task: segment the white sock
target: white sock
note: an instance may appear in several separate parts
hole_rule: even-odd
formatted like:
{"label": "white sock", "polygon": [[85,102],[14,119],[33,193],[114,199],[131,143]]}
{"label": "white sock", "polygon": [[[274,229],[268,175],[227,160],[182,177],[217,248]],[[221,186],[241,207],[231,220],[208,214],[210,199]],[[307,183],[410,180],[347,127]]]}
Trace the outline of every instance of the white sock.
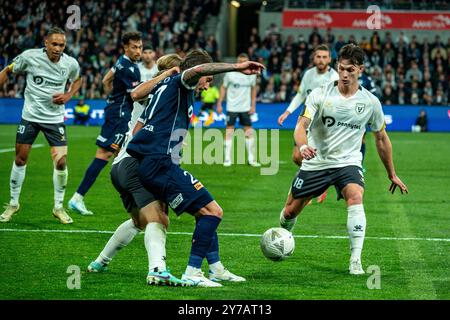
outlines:
{"label": "white sock", "polygon": [[225,140],[225,162],[231,162],[231,157],[232,145],[232,141],[230,138],[229,140]]}
{"label": "white sock", "polygon": [[104,265],[109,263],[119,250],[128,245],[140,231],[134,224],[131,218],[120,225],[116,230],[109,240],[100,254],[95,261]]}
{"label": "white sock", "polygon": [[188,265],[186,268],[186,269],[184,274],[188,276],[191,276],[199,273],[200,271],[201,273],[201,269],[196,268]]}
{"label": "white sock", "polygon": [[26,169],[26,165],[22,166],[17,166],[14,161],[13,164],[10,177],[10,193],[11,197],[10,201],[10,205],[15,206],[19,205],[19,199],[23,182],[25,177]]}
{"label": "white sock", "polygon": [[214,273],[221,273],[223,272],[225,268],[221,262],[222,261],[219,261],[215,263],[209,265],[209,270],[210,270]]}
{"label": "white sock", "polygon": [[363,204],[359,204],[357,205],[352,205],[347,208],[348,212],[347,228],[349,236],[350,241],[351,255],[351,260],[356,259],[361,259],[361,254],[363,246],[366,226],[366,219]]}
{"label": "white sock", "polygon": [[63,170],[57,170],[55,167],[53,172],[54,194],[54,207],[57,208],[62,208],[63,206],[64,197],[67,183],[68,176],[68,172],[67,167]]}
{"label": "white sock", "polygon": [[250,138],[246,138],[246,144],[248,156],[248,161],[249,163],[253,163],[255,160],[253,147],[254,145],[254,138],[252,137]]}
{"label": "white sock", "polygon": [[147,224],[145,231],[145,235],[144,239],[145,247],[147,251],[149,264],[149,272],[154,272],[156,267],[158,271],[162,271],[166,270],[166,228],[162,224],[154,222]]}
{"label": "white sock", "polygon": [[284,208],[283,208],[280,214],[280,226],[285,229],[291,232],[292,232],[293,229],[297,221],[297,217],[293,218],[294,219],[289,219],[284,216]]}
{"label": "white sock", "polygon": [[76,191],[72,197],[72,199],[74,199],[76,201],[83,201],[84,198],[85,197],[77,192]]}

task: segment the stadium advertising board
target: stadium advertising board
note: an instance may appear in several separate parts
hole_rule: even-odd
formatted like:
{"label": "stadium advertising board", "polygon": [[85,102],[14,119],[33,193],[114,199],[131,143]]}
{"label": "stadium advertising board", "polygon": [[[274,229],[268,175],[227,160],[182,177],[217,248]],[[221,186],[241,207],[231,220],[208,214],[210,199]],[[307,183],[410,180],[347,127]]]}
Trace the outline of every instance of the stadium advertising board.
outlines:
{"label": "stadium advertising board", "polygon": [[[450,106],[383,106],[388,131],[410,131],[420,111],[425,110],[428,116],[429,127],[429,131],[444,132],[450,132]],[[282,128],[277,125],[278,115],[282,113],[288,105],[284,103],[262,104],[261,103],[256,106],[257,113],[251,117],[253,124],[256,129],[294,129],[299,111],[294,112],[294,115],[286,119]],[[18,124],[20,121],[23,103],[23,99],[0,99],[0,124]],[[85,102],[91,106],[91,114],[89,125],[103,125],[105,101],[101,100],[86,100]],[[190,123],[194,126],[203,126],[207,119],[208,115],[199,113],[201,105],[198,101],[194,106],[195,116]],[[68,125],[72,125],[74,117],[73,110],[77,100],[71,100],[66,106],[65,118]],[[212,128],[225,128],[226,115],[222,114],[218,114],[214,112],[214,122],[209,126]],[[224,104],[225,109],[226,111],[226,104]]]}
{"label": "stadium advertising board", "polygon": [[[284,10],[282,17],[282,24],[283,28],[311,28],[315,27],[322,28],[338,28],[361,29],[367,29],[367,21],[371,14],[364,11],[344,11],[322,10]],[[386,11],[382,10],[380,15],[381,29],[396,29],[419,30],[450,30],[450,12],[422,12],[410,11],[406,12],[392,11]]]}

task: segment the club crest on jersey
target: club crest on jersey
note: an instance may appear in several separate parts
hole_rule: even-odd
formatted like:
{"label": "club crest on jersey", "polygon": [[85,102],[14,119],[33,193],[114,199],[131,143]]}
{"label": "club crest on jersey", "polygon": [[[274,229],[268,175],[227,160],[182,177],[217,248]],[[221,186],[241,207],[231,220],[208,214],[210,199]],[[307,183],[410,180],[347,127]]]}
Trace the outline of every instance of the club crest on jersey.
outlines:
{"label": "club crest on jersey", "polygon": [[362,114],[364,112],[365,108],[365,104],[361,103],[356,103],[356,105],[355,110],[357,114]]}
{"label": "club crest on jersey", "polygon": [[66,68],[62,68],[61,71],[62,76],[66,76],[67,72],[67,69]]}

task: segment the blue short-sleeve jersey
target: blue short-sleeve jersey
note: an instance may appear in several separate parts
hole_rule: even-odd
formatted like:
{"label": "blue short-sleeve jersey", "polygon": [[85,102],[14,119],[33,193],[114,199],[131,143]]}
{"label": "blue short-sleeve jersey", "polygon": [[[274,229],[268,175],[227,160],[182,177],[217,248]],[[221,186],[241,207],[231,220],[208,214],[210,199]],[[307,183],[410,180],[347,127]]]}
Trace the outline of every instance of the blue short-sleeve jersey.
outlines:
{"label": "blue short-sleeve jersey", "polygon": [[189,87],[182,79],[182,74],[178,74],[167,78],[157,84],[152,92],[152,96],[139,120],[137,120],[143,124],[143,128],[137,133],[129,143],[126,151],[131,155],[138,158],[149,156],[153,157],[172,156],[179,157],[183,140],[187,132],[193,111],[194,93],[194,87]]}
{"label": "blue short-sleeve jersey", "polygon": [[108,96],[107,101],[107,105],[105,108],[105,112],[112,117],[120,117],[131,118],[131,114],[133,107],[133,101],[131,98],[130,93],[140,82],[141,77],[139,68],[137,64],[133,62],[123,54],[117,61],[116,64],[111,68],[114,73],[114,78],[111,92]]}

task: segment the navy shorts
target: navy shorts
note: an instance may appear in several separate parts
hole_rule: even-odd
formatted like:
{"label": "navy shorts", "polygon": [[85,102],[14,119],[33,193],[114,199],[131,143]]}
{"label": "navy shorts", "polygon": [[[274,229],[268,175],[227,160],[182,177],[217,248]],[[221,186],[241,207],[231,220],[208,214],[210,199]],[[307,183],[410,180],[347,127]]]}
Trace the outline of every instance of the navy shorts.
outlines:
{"label": "navy shorts", "polygon": [[111,152],[116,152],[120,150],[125,139],[128,130],[128,126],[129,118],[125,117],[113,117],[106,115],[104,124],[102,126],[100,134],[97,138],[96,145],[105,149]]}
{"label": "navy shorts", "polygon": [[143,187],[138,177],[138,169],[139,165],[137,159],[130,157],[126,157],[118,163],[112,165],[111,173],[110,174],[113,185],[120,194],[124,206],[129,213],[132,213],[135,208],[140,209],[157,200],[153,194]]}
{"label": "navy shorts", "polygon": [[139,177],[145,188],[170,206],[178,216],[184,212],[194,214],[214,200],[212,196],[199,180],[195,179],[189,172],[184,170],[179,165],[172,163],[171,156],[157,158],[147,157],[140,159],[139,172]]}
{"label": "navy shorts", "polygon": [[327,190],[329,186],[333,185],[335,186],[338,200],[343,198],[342,193],[341,193],[345,186],[351,183],[357,184],[364,188],[364,178],[362,170],[360,167],[352,165],[340,168],[335,168],[312,171],[299,170],[292,184],[291,191],[293,198],[297,199],[298,198],[317,197]]}
{"label": "navy shorts", "polygon": [[67,138],[65,124],[63,123],[48,124],[33,122],[28,121],[22,118],[17,130],[16,137],[16,144],[28,144],[32,145],[35,141],[40,131],[42,131],[49,145],[53,147],[58,146],[67,146]]}

